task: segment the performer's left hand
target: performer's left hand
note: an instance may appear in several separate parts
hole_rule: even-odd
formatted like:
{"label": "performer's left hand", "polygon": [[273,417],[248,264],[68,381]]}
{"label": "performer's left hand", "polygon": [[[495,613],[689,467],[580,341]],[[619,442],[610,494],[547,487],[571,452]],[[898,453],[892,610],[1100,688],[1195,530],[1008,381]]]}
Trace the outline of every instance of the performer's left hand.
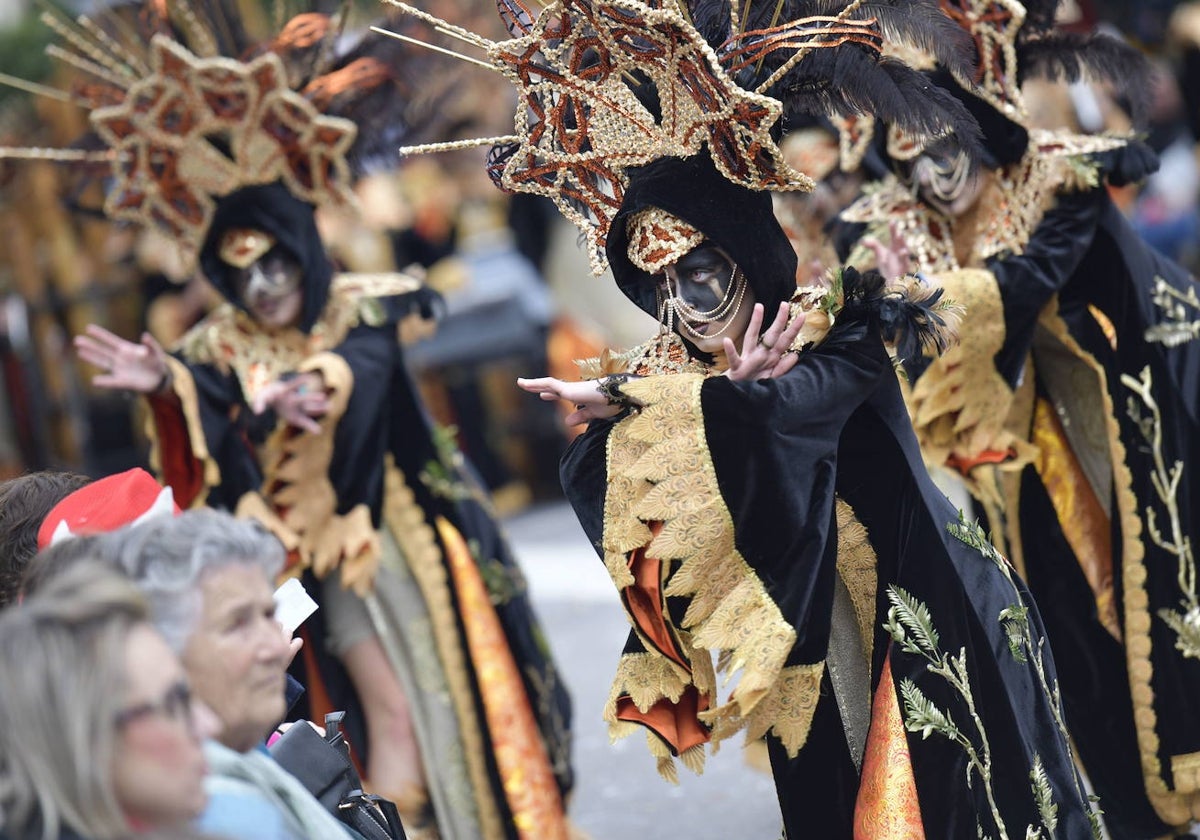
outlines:
{"label": "performer's left hand", "polygon": [[725,338],[723,344],[729,366],[724,375],[735,381],[780,377],[788,371],[797,363],[798,355],[788,350],[804,324],[805,318],[801,313],[789,326],[790,308],[787,302],[783,302],[770,326],[760,334],[764,313],[763,305],[756,303],[742,341],[742,351],[738,352],[732,339]]}
{"label": "performer's left hand", "polygon": [[876,268],[885,279],[890,282],[912,271],[912,259],[906,242],[902,235],[896,222],[892,221],[889,225],[889,236],[886,244],[874,236],[865,237],[862,241],[862,245],[872,250],[876,258]]}

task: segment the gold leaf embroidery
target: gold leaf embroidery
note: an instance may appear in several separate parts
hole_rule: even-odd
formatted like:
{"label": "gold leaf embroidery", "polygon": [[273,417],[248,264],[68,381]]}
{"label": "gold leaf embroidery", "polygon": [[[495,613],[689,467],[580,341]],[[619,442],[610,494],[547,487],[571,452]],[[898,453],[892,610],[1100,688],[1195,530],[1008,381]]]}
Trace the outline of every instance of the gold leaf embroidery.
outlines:
{"label": "gold leaf embroidery", "polygon": [[[609,489],[606,497],[603,545],[607,566],[619,588],[632,582],[626,559],[628,552],[645,547],[648,554],[674,567],[665,595],[691,595],[691,603],[677,632],[694,673],[677,669],[656,653],[648,660],[631,660],[620,668],[611,703],[623,693],[632,694],[627,675],[636,667],[652,682],[638,687],[638,708],[648,708],[660,698],[678,699],[686,680],[704,692],[711,691],[711,652],[720,654],[719,667],[731,674],[741,669],[741,677],[727,702],[700,715],[713,729],[713,745],[744,727],[759,707],[755,729],[786,734],[789,744],[801,744],[812,716],[806,704],[782,697],[770,700],[781,679],[794,689],[804,668],[820,668],[820,664],[788,669],[782,667],[795,642],[795,630],[786,622],[761,581],[735,548],[732,518],[721,497],[705,436],[699,400],[703,374],[649,376],[629,383],[624,390],[644,407],[641,412],[622,421],[610,432],[608,444]],[[664,746],[652,737],[652,751],[659,759],[660,772],[670,777],[674,772]],[[635,731],[629,723],[615,720],[615,705],[609,718],[614,739]],[[702,764],[703,745],[684,754],[685,766]],[[661,532],[653,538],[646,522],[662,522]]]}

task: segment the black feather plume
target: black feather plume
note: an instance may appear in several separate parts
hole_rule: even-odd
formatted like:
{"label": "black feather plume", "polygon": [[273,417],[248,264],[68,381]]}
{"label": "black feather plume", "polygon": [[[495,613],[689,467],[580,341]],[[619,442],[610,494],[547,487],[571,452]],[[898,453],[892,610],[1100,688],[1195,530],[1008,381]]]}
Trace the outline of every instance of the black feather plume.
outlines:
{"label": "black feather plume", "polygon": [[934,84],[922,73],[895,59],[877,58],[862,49],[843,49],[819,50],[807,57],[770,92],[785,102],[785,114],[867,114],[896,125],[915,136],[929,138],[953,137],[959,146],[974,160],[983,144],[979,126],[962,102]]}
{"label": "black feather plume", "polygon": [[1101,33],[1085,34],[1057,32],[1022,40],[1018,46],[1018,61],[1022,82],[1030,78],[1064,79],[1073,82],[1085,76],[1110,83],[1136,125],[1143,126],[1146,119],[1147,91],[1151,89],[1152,68],[1149,61],[1140,51],[1116,37]]}
{"label": "black feather plume", "polygon": [[874,320],[878,325],[881,337],[895,348],[897,357],[902,360],[914,360],[922,357],[926,351],[940,354],[956,339],[955,325],[946,317],[949,311],[942,302],[943,288],[916,284],[889,286],[881,274],[873,269],[861,273],[850,265],[841,270],[845,305],[838,321]]}

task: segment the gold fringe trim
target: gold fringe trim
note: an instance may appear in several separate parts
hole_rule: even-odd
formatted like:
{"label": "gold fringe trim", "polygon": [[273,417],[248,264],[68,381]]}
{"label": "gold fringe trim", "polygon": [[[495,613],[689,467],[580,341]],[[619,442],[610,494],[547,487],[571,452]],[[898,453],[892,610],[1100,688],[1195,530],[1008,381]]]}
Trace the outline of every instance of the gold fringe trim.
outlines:
{"label": "gold fringe trim", "polygon": [[[1183,826],[1200,817],[1200,790],[1194,787],[1180,791],[1180,779],[1175,778],[1176,790],[1167,788],[1158,754],[1160,746],[1154,702],[1151,628],[1152,616],[1145,586],[1146,576],[1144,547],[1142,543],[1142,522],[1138,514],[1138,503],[1132,488],[1132,475],[1125,459],[1125,450],[1111,394],[1105,386],[1104,369],[1073,339],[1065,323],[1058,315],[1056,303],[1052,303],[1040,316],[1039,323],[1095,372],[1102,395],[1114,473],[1115,512],[1122,526],[1121,569],[1123,592],[1125,651],[1142,768],[1147,794],[1159,817],[1171,826]],[[1187,782],[1200,781],[1188,773]]]}
{"label": "gold fringe trim", "polygon": [[[204,488],[190,507],[203,507],[209,490],[221,482],[219,465],[208,449],[199,412],[199,399],[194,378],[187,366],[174,357],[166,356],[172,391],[179,400],[193,457],[203,464],[203,474]],[[159,440],[152,413],[148,411],[145,421],[145,432],[150,442],[149,462],[153,471],[158,475],[162,476],[162,460]]]}
{"label": "gold fringe trim", "polygon": [[[780,740],[790,758],[794,758],[806,742],[820,697],[820,685],[825,666],[824,661],[809,665],[788,666],[782,669],[772,688],[741,725],[745,725],[747,743],[755,741],[772,731]],[[714,741],[718,732],[714,729]],[[706,719],[706,712],[700,718]]]}
{"label": "gold fringe trim", "polygon": [[[955,345],[933,361],[911,388],[909,409],[922,451],[929,464],[942,465],[953,458],[970,464],[982,453],[1016,451],[1016,457],[1004,462],[1001,469],[1017,472],[1036,457],[1036,449],[1005,426],[1014,401],[1014,393],[996,369],[994,359],[1005,338],[1002,301],[994,274],[985,270],[963,269],[938,275],[946,296],[966,308],[961,330],[971,339]],[[991,483],[967,477],[972,494],[989,500]]]}
{"label": "gold fringe trim", "polygon": [[656,652],[623,653],[619,661],[609,697],[604,707],[603,718],[611,724],[624,723],[617,718],[617,702],[619,697],[628,695],[639,711],[645,713],[660,700],[665,698],[676,703],[690,683],[687,671],[666,657]]}
{"label": "gold fringe trim", "polygon": [[[646,377],[629,383],[624,390],[645,408],[615,426],[608,440],[608,477],[603,544],[606,564],[619,589],[632,583],[626,560],[628,552],[645,547],[648,554],[676,568],[663,594],[691,598],[681,629],[691,634],[687,646],[692,650],[723,653],[719,665],[729,676],[741,669],[741,677],[727,702],[702,714],[702,719],[714,728],[714,749],[721,739],[744,727],[757,706],[780,684],[784,663],[795,643],[796,631],[786,622],[760,580],[735,547],[732,517],[723,501],[705,437],[700,402],[701,374]],[[797,723],[774,718],[765,710],[756,723],[763,729],[793,730]],[[660,521],[663,529],[654,538],[645,522]],[[776,715],[800,710],[781,705],[774,707]],[[641,704],[653,703],[653,692],[639,696]],[[627,727],[613,726],[612,733],[617,738]],[[701,663],[708,655],[688,656]]]}
{"label": "gold fringe trim", "polygon": [[435,646],[458,722],[464,757],[478,814],[482,835],[485,840],[496,840],[506,836],[496,803],[492,796],[491,785],[485,761],[487,750],[477,711],[466,653],[450,591],[449,575],[436,534],[419,505],[403,473],[388,454],[385,475],[384,520],[401,551],[426,604]]}

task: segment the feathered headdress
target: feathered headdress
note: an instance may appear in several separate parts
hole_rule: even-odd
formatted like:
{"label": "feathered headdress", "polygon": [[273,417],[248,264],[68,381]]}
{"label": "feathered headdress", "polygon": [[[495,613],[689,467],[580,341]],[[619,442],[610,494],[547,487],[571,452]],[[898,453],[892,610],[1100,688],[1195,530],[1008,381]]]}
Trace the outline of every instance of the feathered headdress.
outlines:
{"label": "feathered headdress", "polygon": [[[1126,107],[1135,126],[1145,123],[1146,92],[1149,88],[1150,65],[1136,49],[1110,34],[1069,32],[1058,29],[1055,15],[1060,0],[938,0],[945,17],[970,38],[974,71],[969,73],[943,63],[931,53],[916,57],[910,50],[903,53],[911,62],[927,66],[935,83],[964,101],[982,127],[993,162],[1002,165],[1019,160],[1026,152],[1033,123],[1021,87],[1029,79],[1075,82],[1085,78],[1109,85],[1117,99]],[[878,115],[882,122],[889,123],[888,152],[895,159],[911,158],[922,150],[922,143],[913,141],[904,127]],[[872,132],[856,125],[858,137]]]}
{"label": "feathered headdress", "polygon": [[332,15],[311,9],[271,23],[269,37],[255,37],[231,0],[136,0],[72,20],[49,8],[41,17],[60,39],[47,53],[75,71],[77,81],[67,90],[24,83],[26,90],[77,104],[88,112],[90,132],[69,149],[1,148],[0,158],[48,159],[70,163],[106,181],[103,211],[112,219],[157,226],[178,242],[190,265],[212,218],[216,200],[244,187],[280,181],[299,199],[315,205],[351,202],[353,179],[386,151],[393,160],[395,147],[409,137],[415,68],[394,42],[376,39],[344,48],[347,3]]}
{"label": "feathered headdress", "polygon": [[407,153],[438,151],[474,145],[492,145],[488,169],[501,189],[547,196],[587,236],[592,269],[599,275],[606,267],[605,244],[613,217],[621,207],[629,170],[663,157],[688,157],[707,150],[718,170],[729,180],[753,190],[808,190],[813,182],[787,164],[776,142],[783,118],[809,112],[877,113],[918,135],[977,137],[977,129],[963,107],[902,62],[881,55],[886,42],[908,41],[931,51],[944,63],[968,74],[966,36],[943,16],[932,0],[743,0],[553,0],[538,11],[517,0],[498,0],[498,9],[513,38],[500,42],[490,41],[397,0],[388,2],[485,52],[486,60],[459,56],[503,73],[517,88],[519,99],[514,136],[409,147]]}

